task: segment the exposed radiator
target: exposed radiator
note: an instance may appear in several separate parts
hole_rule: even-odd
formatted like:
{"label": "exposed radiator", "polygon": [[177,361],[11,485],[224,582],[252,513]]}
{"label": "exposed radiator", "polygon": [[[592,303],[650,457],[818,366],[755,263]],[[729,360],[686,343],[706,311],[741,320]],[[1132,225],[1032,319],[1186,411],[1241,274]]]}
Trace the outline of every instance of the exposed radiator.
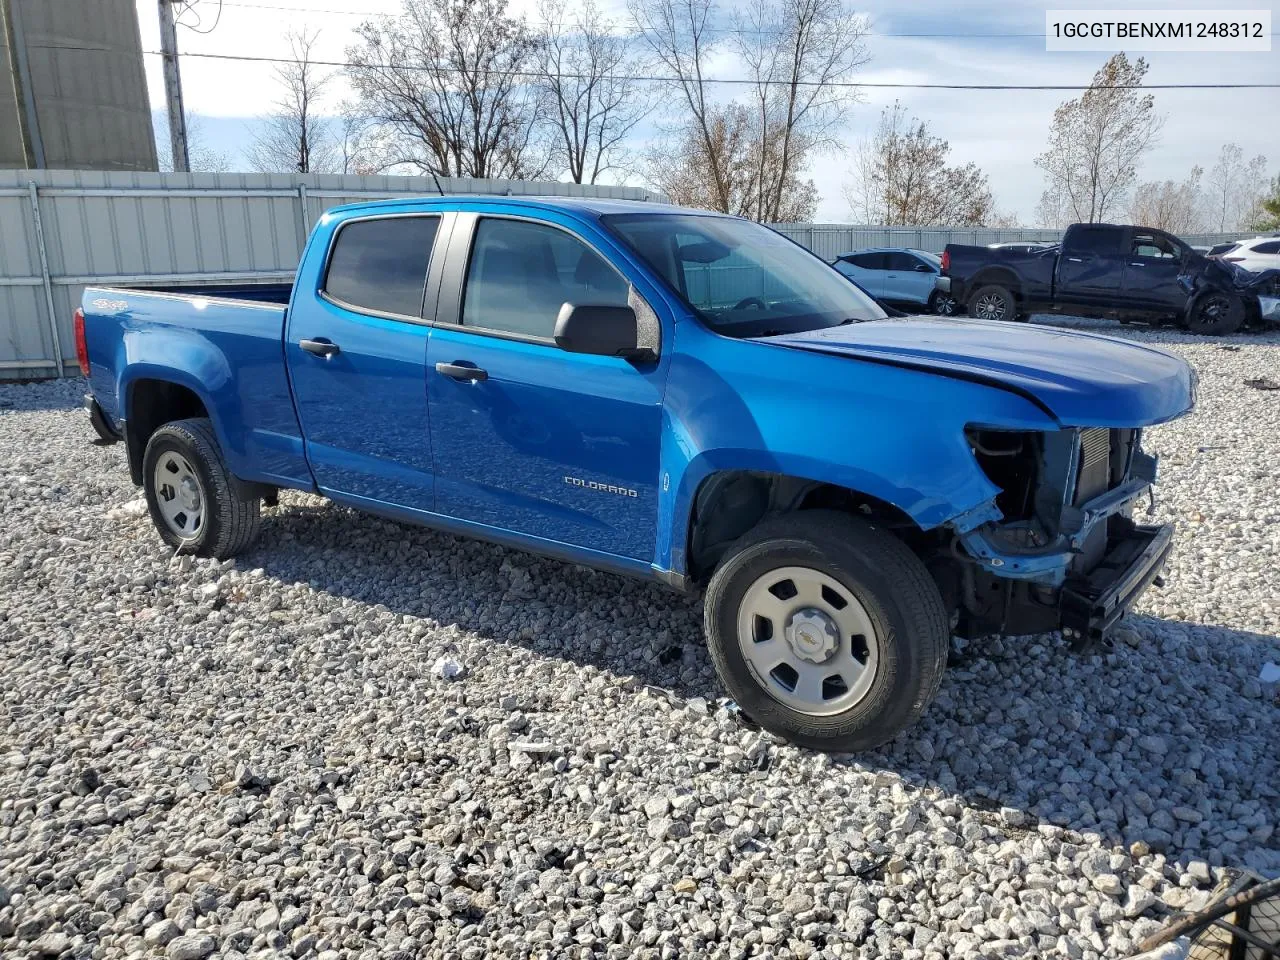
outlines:
{"label": "exposed radiator", "polygon": [[1081,431],[1079,468],[1076,489],[1075,503],[1079,505],[1105,492],[1109,487],[1111,468],[1111,430],[1107,428],[1092,428]]}

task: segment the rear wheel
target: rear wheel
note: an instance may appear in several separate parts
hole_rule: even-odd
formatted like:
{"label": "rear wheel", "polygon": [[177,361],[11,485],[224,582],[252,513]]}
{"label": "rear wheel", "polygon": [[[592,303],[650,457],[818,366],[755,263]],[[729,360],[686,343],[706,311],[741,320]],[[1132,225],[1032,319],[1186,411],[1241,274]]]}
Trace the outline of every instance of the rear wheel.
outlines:
{"label": "rear wheel", "polygon": [[260,525],[260,499],[247,493],[226,467],[210,421],[204,417],[166,423],[152,435],[147,444],[143,464],[144,489],[152,521],[164,542],[170,547],[205,557],[229,558],[244,550],[256,539]]}
{"label": "rear wheel", "polygon": [[712,577],[705,600],[705,625],[712,657],[723,683],[744,712],[767,729],[806,747],[849,752],[869,749],[888,741],[916,721],[934,697],[940,684],[948,651],[948,621],[937,586],[919,559],[888,531],[844,514],[827,511],[806,511],[768,519],[734,544]]}
{"label": "rear wheel", "polygon": [[1001,321],[1011,321],[1018,318],[1017,302],[1012,292],[1006,287],[990,283],[978,289],[968,301],[968,315],[979,319]]}
{"label": "rear wheel", "polygon": [[931,313],[943,316],[954,316],[960,312],[960,304],[954,296],[936,289],[931,295],[928,302],[928,308]]}
{"label": "rear wheel", "polygon": [[1194,302],[1188,314],[1186,326],[1190,332],[1203,335],[1224,335],[1237,332],[1244,323],[1244,306],[1240,298],[1221,292],[1214,291],[1205,294]]}

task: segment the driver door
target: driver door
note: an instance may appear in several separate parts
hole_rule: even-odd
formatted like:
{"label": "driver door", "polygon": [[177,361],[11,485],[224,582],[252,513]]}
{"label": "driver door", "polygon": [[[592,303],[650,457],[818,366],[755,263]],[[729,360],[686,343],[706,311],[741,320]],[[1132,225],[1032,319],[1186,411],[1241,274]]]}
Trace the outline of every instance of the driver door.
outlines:
{"label": "driver door", "polygon": [[552,338],[561,304],[626,305],[633,297],[630,281],[606,255],[577,232],[577,221],[460,212],[452,236],[437,317],[427,348],[427,397],[435,467],[437,511],[448,516],[542,540],[562,543],[616,557],[651,562],[655,557],[663,391],[666,361],[641,361],[563,351]]}
{"label": "driver door", "polygon": [[1125,306],[1154,310],[1180,311],[1186,302],[1186,295],[1176,280],[1182,268],[1183,250],[1173,238],[1159,231],[1135,229],[1131,233],[1124,270],[1123,290]]}

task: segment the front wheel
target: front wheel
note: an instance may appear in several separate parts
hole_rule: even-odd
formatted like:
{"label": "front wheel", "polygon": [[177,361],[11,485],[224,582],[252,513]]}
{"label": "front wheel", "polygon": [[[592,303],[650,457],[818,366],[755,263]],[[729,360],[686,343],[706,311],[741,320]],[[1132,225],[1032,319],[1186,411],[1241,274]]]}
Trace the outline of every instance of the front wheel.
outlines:
{"label": "front wheel", "polygon": [[1244,323],[1244,306],[1240,298],[1224,293],[1215,291],[1203,295],[1193,303],[1187,317],[1187,328],[1190,332],[1203,335],[1225,335],[1237,332]]}
{"label": "front wheel", "polygon": [[916,721],[936,695],[946,663],[949,635],[947,615],[937,586],[920,560],[887,530],[844,514],[828,511],[806,511],[767,519],[732,546],[710,581],[705,602],[705,626],[712,657],[723,684],[745,713],[765,728],[803,746],[846,753],[881,746]]}
{"label": "front wheel", "polygon": [[256,539],[260,525],[260,499],[247,492],[227,469],[210,421],[203,417],[165,423],[150,437],[143,458],[144,491],[154,526],[168,547],[205,557],[229,558],[244,550]]}
{"label": "front wheel", "polygon": [[970,299],[968,305],[968,315],[979,319],[1001,321],[1012,321],[1018,318],[1018,305],[1014,294],[1006,287],[990,283],[978,289]]}

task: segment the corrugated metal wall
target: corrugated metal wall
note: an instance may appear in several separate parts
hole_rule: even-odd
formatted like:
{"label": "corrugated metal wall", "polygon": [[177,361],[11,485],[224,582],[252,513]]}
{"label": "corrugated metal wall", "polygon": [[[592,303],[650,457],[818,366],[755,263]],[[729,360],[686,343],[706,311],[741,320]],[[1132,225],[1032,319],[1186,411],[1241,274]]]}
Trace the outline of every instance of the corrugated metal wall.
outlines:
{"label": "corrugated metal wall", "polygon": [[[158,284],[290,280],[311,226],[325,210],[341,204],[379,198],[437,194],[433,178],[334,175],[101,173],[88,171],[0,171],[0,379],[53,376],[60,370],[54,358],[61,355],[64,370],[75,368],[72,316],[87,283],[150,283]],[[447,193],[469,193],[586,196],[647,199],[650,192],[638,188],[441,178],[440,187]]]}
{"label": "corrugated metal wall", "polygon": [[[76,171],[0,171],[0,379],[50,376],[75,368],[72,317],[86,283],[196,284],[229,281],[281,282],[290,280],[311,225],[329,207],[372,198],[435,195],[437,185],[431,178],[268,174],[166,174]],[[1059,231],[1027,229],[977,229],[891,228],[822,224],[787,224],[777,228],[825,258],[867,246],[904,246],[939,251],[949,242],[985,244],[1005,240],[1058,239]],[[609,197],[638,200],[651,198],[645,189],[538,182],[487,181],[453,178],[439,181],[444,192]],[[707,272],[705,282],[714,285],[712,292],[736,301],[724,277]],[[1194,243],[1211,243],[1239,235],[1184,238]]]}

